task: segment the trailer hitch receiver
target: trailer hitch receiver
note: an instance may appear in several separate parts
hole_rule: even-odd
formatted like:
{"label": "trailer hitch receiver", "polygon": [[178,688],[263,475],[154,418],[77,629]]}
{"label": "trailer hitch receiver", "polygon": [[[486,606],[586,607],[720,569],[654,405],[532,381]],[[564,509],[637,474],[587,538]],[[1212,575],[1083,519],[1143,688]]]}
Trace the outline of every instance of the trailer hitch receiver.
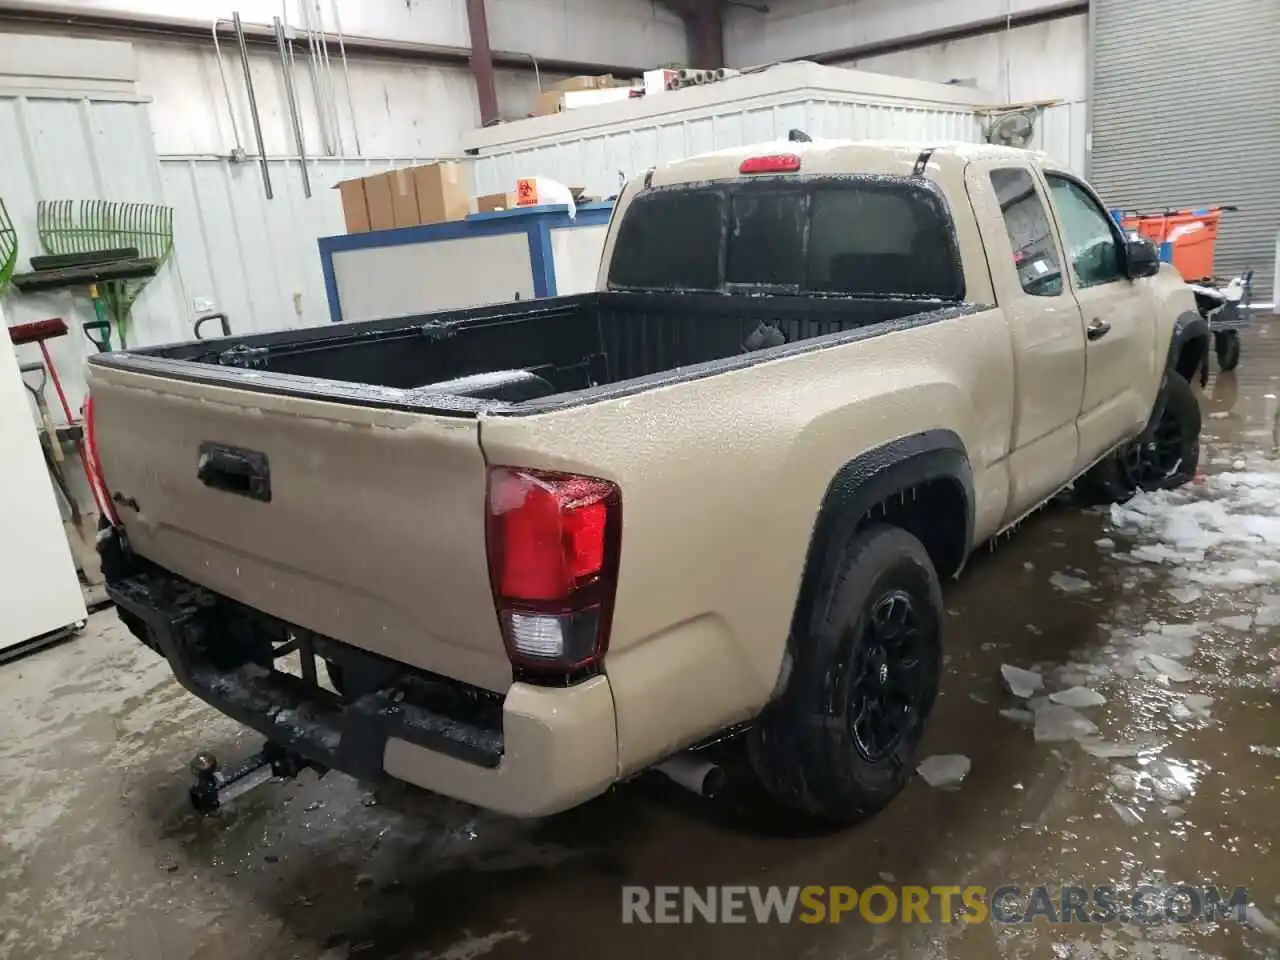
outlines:
{"label": "trailer hitch receiver", "polygon": [[189,789],[190,802],[197,811],[206,814],[213,814],[224,804],[273,779],[293,779],[306,768],[314,769],[322,777],[328,769],[272,742],[266,742],[260,752],[226,770],[222,770],[216,757],[210,753],[201,753],[192,759],[189,767],[196,781]]}

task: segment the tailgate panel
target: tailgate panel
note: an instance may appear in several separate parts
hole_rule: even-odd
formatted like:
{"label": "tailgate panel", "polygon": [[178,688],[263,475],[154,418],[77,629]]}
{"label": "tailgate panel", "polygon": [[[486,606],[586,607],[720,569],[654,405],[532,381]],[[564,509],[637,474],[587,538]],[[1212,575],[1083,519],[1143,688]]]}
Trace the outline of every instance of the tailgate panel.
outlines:
{"label": "tailgate panel", "polygon": [[[117,510],[136,551],[156,564],[237,601],[313,631],[414,666],[492,690],[505,691],[511,679],[491,596],[485,551],[485,469],[476,420],[343,405],[205,385],[104,368],[91,368],[98,452],[111,494],[128,503]],[[270,500],[262,499],[261,483],[238,485],[234,477],[208,487],[198,474],[202,447],[211,444],[264,456],[269,474]]]}

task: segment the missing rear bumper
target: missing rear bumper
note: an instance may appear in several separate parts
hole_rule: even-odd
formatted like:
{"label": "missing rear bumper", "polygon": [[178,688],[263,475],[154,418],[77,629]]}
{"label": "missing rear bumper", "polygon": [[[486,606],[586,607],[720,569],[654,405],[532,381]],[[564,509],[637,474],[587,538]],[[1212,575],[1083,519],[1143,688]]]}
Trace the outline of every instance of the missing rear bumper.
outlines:
{"label": "missing rear bumper", "polygon": [[280,638],[294,636],[289,627],[173,575],[150,570],[108,584],[108,592],[139,639],[165,656],[179,683],[216,709],[264,735],[269,741],[314,763],[369,781],[384,776],[384,755],[388,739],[398,739],[480,768],[496,768],[503,760],[502,705],[498,696],[428,674],[325,638],[308,635],[303,645],[308,653],[334,664],[351,685],[342,695],[322,688],[315,678],[314,659],[299,678],[274,668]]}

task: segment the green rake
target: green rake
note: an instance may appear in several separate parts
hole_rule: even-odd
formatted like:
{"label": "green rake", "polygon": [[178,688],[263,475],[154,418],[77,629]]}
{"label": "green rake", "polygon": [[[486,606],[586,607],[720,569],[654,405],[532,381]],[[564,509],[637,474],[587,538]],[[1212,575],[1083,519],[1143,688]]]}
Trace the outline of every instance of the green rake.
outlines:
{"label": "green rake", "polygon": [[5,293],[17,262],[18,250],[17,233],[8,214],[2,199],[0,199],[0,297]]}
{"label": "green rake", "polygon": [[[122,259],[153,261],[156,271],[169,259],[173,244],[173,208],[164,205],[98,200],[41,200],[37,206],[37,228],[42,248],[50,255],[82,258],[114,253]],[[132,306],[151,278],[146,276],[123,279],[103,279],[88,287],[99,318],[103,307],[113,318],[122,348],[126,346]]]}

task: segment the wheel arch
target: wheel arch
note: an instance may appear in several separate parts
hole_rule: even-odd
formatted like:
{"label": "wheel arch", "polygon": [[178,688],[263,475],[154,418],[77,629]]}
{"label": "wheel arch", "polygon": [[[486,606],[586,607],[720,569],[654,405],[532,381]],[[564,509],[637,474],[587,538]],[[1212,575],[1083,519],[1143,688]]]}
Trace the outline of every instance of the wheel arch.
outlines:
{"label": "wheel arch", "polygon": [[828,485],[816,517],[806,557],[792,624],[792,638],[804,635],[824,612],[815,607],[836,567],[843,547],[859,527],[880,517],[915,534],[927,549],[940,577],[954,576],[962,567],[972,544],[974,524],[974,497],[972,473],[966,449],[960,437],[951,430],[937,429],[908,435],[867,451],[842,465]]}
{"label": "wheel arch", "polygon": [[[1169,373],[1177,373],[1189,382],[1194,382],[1197,372],[1205,371],[1211,340],[1209,323],[1195,311],[1183,311],[1174,321],[1159,390],[1150,418],[1142,434],[1143,439],[1149,437],[1163,414],[1167,392],[1166,385]],[[1201,386],[1205,382],[1202,373]]]}
{"label": "wheel arch", "polygon": [[1195,311],[1185,311],[1176,318],[1172,329],[1165,367],[1166,372],[1172,369],[1192,383],[1208,357],[1211,339],[1209,323]]}

